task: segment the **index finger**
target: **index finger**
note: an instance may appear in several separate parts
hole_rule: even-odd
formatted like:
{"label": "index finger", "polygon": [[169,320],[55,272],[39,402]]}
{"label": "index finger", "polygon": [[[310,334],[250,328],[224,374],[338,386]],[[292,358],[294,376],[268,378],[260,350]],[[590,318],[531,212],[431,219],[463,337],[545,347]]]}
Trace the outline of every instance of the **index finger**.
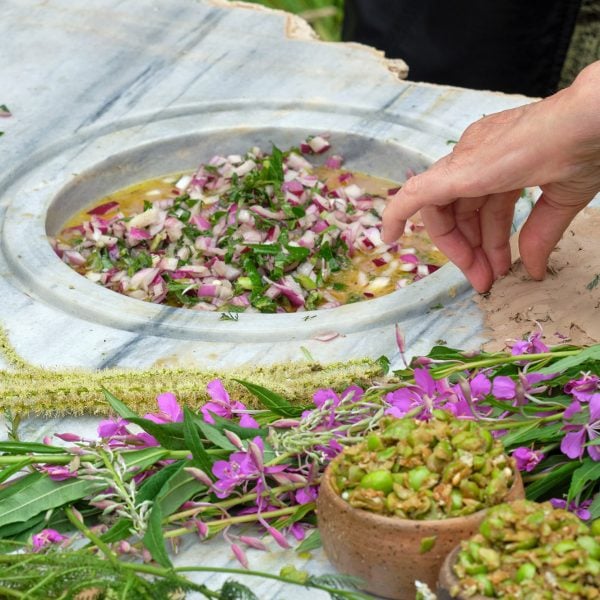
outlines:
{"label": "index finger", "polygon": [[433,205],[442,206],[450,203],[460,196],[460,190],[449,168],[450,154],[435,163],[424,173],[411,177],[390,200],[383,214],[383,241],[389,244],[398,239],[403,233],[406,220],[426,206]]}

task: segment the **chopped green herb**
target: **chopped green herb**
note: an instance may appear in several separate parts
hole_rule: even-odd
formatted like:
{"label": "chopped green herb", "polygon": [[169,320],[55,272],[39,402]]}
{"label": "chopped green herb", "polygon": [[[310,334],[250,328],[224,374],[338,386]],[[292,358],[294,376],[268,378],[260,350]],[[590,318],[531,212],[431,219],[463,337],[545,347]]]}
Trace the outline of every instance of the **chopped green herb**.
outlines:
{"label": "chopped green herb", "polygon": [[222,312],[220,316],[219,320],[224,321],[238,321],[239,319],[239,314],[236,312]]}

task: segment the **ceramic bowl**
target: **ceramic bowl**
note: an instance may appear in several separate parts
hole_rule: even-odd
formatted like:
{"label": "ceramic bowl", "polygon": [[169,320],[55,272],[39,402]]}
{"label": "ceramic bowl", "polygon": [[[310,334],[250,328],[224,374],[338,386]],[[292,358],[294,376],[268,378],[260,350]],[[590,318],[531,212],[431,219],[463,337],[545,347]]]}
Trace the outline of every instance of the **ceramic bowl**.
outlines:
{"label": "ceramic bowl", "polygon": [[[451,588],[459,582],[452,569],[452,567],[456,561],[461,548],[459,543],[454,550],[448,555],[444,561],[440,570],[438,583],[437,594],[438,600],[462,600],[461,596],[452,597],[451,593]],[[479,595],[469,597],[469,600],[488,600],[490,599],[480,595]]]}
{"label": "ceramic bowl", "polygon": [[[436,520],[412,520],[380,515],[352,507],[335,492],[331,482],[332,470],[331,464],[326,470],[321,483],[317,505],[318,525],[326,555],[335,568],[341,572],[358,578],[364,582],[360,587],[364,590],[389,599],[410,600],[416,596],[415,579],[427,584],[435,591],[440,569],[445,558],[459,542],[475,534],[486,514],[486,509],[468,516]],[[513,485],[503,502],[524,498],[524,490],[522,480],[517,470]],[[422,540],[435,537],[435,542],[427,552],[421,552]]]}

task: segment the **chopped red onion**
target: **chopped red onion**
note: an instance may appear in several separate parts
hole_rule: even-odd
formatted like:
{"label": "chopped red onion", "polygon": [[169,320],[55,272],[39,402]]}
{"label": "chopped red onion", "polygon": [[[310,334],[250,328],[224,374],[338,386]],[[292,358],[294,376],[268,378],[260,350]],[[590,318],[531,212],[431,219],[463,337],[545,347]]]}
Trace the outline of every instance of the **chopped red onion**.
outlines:
{"label": "chopped red onion", "polygon": [[295,179],[291,181],[287,181],[282,184],[282,191],[286,192],[290,192],[296,196],[301,196],[304,192],[304,185]]}
{"label": "chopped red onion", "polygon": [[86,264],[86,259],[82,256],[80,252],[73,250],[66,250],[63,252],[63,256],[68,263],[74,266],[82,266]]}
{"label": "chopped red onion", "polygon": [[337,155],[333,155],[326,160],[324,166],[331,169],[340,169],[343,163],[343,159],[341,156]]}
{"label": "chopped red onion", "polygon": [[312,151],[316,154],[320,154],[326,152],[331,146],[329,142],[324,137],[318,136],[314,136],[308,141],[308,145]]}
{"label": "chopped red onion", "polygon": [[[128,218],[118,211],[118,202],[107,202],[89,211],[90,219],[60,235],[70,235],[73,244],[56,240],[53,247],[64,262],[83,271],[92,268],[85,276],[134,298],[156,302],[173,301],[172,293],[187,295],[196,310],[216,310],[228,303],[256,313],[256,291],[261,291],[261,298],[278,301],[266,304],[269,311],[285,312],[291,307],[303,312],[307,300],[314,302],[308,279],[319,285],[332,277],[335,284],[337,267],[334,257],[341,252],[352,258],[357,268],[356,281],[367,299],[392,284],[401,287],[434,271],[437,266],[421,263],[414,248],[398,249],[398,244],[386,245],[381,240],[382,215],[387,200],[369,194],[352,180],[354,175],[348,171],[337,175],[339,186],[332,190],[311,171],[312,165],[297,152],[283,152],[283,178],[267,170],[280,159],[263,154],[257,147],[244,155],[215,156],[193,174],[179,177],[171,191],[172,197],[162,197],[164,183],[173,185],[174,177],[144,194],[145,210]],[[314,136],[301,143],[301,151],[307,154],[319,154],[331,148],[326,136]],[[340,305],[339,297],[321,286],[318,292],[321,309]],[[343,159],[335,154],[325,161],[326,168],[339,169]],[[257,174],[260,184],[255,192],[242,182],[250,174],[249,182]],[[143,267],[129,277],[130,258],[138,258]],[[407,221],[406,232],[419,231],[423,227]],[[93,253],[105,247],[108,251],[101,254],[101,264]],[[400,272],[411,273],[400,282],[394,283]],[[233,285],[243,274],[250,283]],[[108,219],[101,216],[113,210],[114,214]],[[333,255],[321,252],[321,248],[329,248]],[[295,276],[305,278],[301,287]],[[372,278],[373,266],[377,268],[377,277]],[[153,203],[148,207],[147,196],[152,196]]]}
{"label": "chopped red onion", "polygon": [[115,201],[111,201],[100,205],[88,211],[87,210],[87,214],[92,215],[102,215],[107,213],[118,207],[119,203]]}

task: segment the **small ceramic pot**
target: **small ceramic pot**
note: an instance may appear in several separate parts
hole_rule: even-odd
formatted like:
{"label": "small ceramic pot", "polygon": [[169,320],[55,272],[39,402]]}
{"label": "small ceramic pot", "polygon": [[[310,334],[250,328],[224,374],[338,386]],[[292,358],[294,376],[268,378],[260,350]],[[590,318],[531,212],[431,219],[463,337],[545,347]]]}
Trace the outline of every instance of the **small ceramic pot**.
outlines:
{"label": "small ceramic pot", "polygon": [[[438,600],[464,600],[462,596],[457,596],[453,597],[451,594],[451,589],[459,582],[452,569],[452,568],[456,561],[461,548],[460,543],[445,559],[440,570],[438,583],[437,594]],[[488,600],[490,599],[480,595],[479,595],[469,597],[469,600]]]}
{"label": "small ceramic pot", "polygon": [[[326,555],[335,568],[343,573],[357,577],[364,582],[363,590],[394,600],[410,600],[416,597],[415,579],[428,584],[431,590],[436,590],[439,571],[445,558],[459,542],[475,534],[486,514],[483,510],[468,516],[436,520],[412,520],[380,515],[352,507],[335,492],[331,482],[332,469],[329,465],[323,476],[317,501],[318,526]],[[504,500],[509,501],[525,498],[521,476],[516,472],[514,484]],[[435,537],[435,542],[429,550],[422,552],[422,540]]]}

